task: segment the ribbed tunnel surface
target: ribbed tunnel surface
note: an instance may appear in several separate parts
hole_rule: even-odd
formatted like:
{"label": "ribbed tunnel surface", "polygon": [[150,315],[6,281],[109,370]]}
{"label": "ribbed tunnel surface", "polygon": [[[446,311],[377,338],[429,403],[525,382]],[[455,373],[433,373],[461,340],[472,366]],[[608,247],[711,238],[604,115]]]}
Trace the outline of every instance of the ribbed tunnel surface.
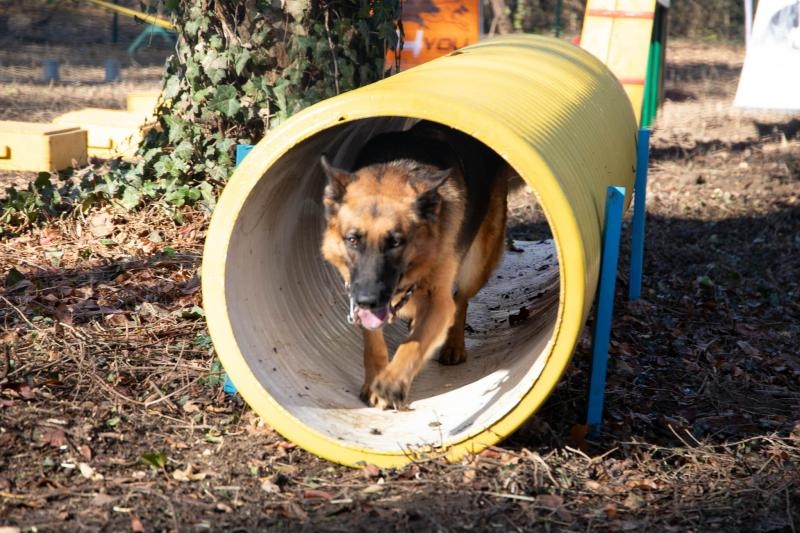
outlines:
{"label": "ribbed tunnel surface", "polygon": [[[245,400],[274,428],[309,451],[346,465],[366,461],[383,466],[404,464],[416,453],[443,451],[454,457],[492,445],[514,430],[539,407],[556,383],[569,360],[590,307],[597,283],[603,210],[608,185],[633,186],[636,124],[628,99],[614,76],[591,55],[565,42],[544,37],[516,36],[486,41],[382,81],[312,106],[269,134],[254,149],[232,177],[217,206],[207,237],[202,275],[204,303],[217,354]],[[334,165],[347,167],[364,141],[378,132],[407,128],[420,119],[435,121],[471,134],[507,160],[532,190],[547,218],[554,240],[522,244],[523,252],[506,254],[503,267],[470,306],[467,364],[447,368],[432,361],[413,384],[410,411],[383,411],[363,405],[357,395],[363,377],[361,333],[346,322],[347,302],[341,280],[318,254],[324,218],[320,200],[325,181],[318,163],[320,153],[331,154]],[[404,337],[404,325],[392,325],[388,333],[392,349]]]}

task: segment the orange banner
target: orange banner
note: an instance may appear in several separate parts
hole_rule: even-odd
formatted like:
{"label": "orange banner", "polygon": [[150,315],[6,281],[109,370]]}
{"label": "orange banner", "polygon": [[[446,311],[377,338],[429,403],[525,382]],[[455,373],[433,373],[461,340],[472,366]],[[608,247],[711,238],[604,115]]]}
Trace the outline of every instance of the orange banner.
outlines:
{"label": "orange banner", "polygon": [[[401,53],[400,68],[405,70],[478,41],[480,37],[481,14],[479,0],[403,0],[403,14],[404,46]],[[387,57],[388,63],[395,63],[395,54],[390,52]]]}

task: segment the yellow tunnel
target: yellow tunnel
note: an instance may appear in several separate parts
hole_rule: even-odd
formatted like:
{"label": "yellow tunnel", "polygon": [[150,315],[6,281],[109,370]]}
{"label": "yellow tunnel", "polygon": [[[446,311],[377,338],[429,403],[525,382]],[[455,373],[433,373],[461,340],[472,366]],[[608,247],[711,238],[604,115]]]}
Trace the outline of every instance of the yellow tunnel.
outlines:
{"label": "yellow tunnel", "polygon": [[[366,87],[326,100],[299,113],[261,140],[235,172],[221,196],[210,225],[203,258],[202,287],[209,328],[219,358],[244,399],[271,427],[312,453],[346,465],[371,463],[384,467],[401,465],[422,454],[441,453],[453,459],[495,444],[516,429],[544,402],[568,363],[590,309],[598,281],[603,217],[607,186],[616,185],[632,190],[635,168],[637,122],[625,92],[612,73],[588,52],[557,39],[521,35],[484,41]],[[325,180],[318,162],[322,153],[330,154],[334,165],[347,167],[368,137],[383,131],[408,128],[422,118],[466,132],[498,153],[519,173],[543,209],[553,240],[522,244],[523,253],[507,253],[500,271],[470,307],[467,363],[451,368],[431,361],[412,386],[410,410],[394,411],[366,407],[357,396],[363,376],[360,332],[346,321],[348,302],[341,280],[319,255],[324,216],[321,201]],[[387,326],[390,350],[404,337],[404,325]]]}

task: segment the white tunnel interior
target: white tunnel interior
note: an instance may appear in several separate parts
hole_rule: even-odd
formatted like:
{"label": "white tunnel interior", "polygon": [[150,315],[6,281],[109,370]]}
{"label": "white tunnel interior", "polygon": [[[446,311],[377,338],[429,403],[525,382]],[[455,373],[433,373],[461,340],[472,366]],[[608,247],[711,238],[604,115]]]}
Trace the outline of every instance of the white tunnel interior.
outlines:
{"label": "white tunnel interior", "polygon": [[[322,260],[319,249],[323,226],[322,192],[326,182],[318,162],[321,154],[327,153],[334,165],[348,168],[364,141],[378,132],[409,127],[415,121],[400,117],[375,117],[346,123],[318,132],[288,151],[266,169],[241,208],[227,247],[225,289],[229,318],[236,343],[249,368],[264,389],[289,414],[311,429],[352,447],[391,452],[408,449],[445,446],[478,434],[507,414],[536,382],[550,353],[559,305],[560,274],[555,245],[551,239],[516,243],[522,252],[506,252],[502,265],[469,306],[467,339],[468,361],[452,368],[431,360],[412,385],[410,409],[406,411],[381,410],[365,406],[357,396],[363,380],[361,331],[347,322],[348,301],[340,276]],[[391,353],[408,330],[403,322],[386,327]],[[259,157],[255,150],[248,158]]]}

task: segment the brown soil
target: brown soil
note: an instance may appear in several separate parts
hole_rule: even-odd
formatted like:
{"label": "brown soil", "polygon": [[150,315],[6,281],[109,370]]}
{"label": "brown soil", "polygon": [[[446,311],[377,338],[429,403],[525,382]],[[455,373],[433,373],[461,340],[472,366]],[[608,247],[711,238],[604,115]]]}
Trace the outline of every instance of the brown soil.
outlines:
{"label": "brown soil", "polygon": [[[675,41],[668,49],[666,96],[653,135],[649,189],[644,294],[640,302],[627,302],[627,267],[620,268],[603,430],[587,437],[581,428],[590,352],[589,324],[566,374],[544,407],[502,445],[453,465],[434,459],[394,470],[344,468],[316,458],[279,437],[236,398],[222,393],[219,367],[200,316],[197,269],[208,216],[188,209],[178,223],[155,208],[132,214],[106,208],[53,221],[0,242],[0,530],[51,531],[489,531],[714,531],[795,532],[800,526],[800,142],[797,116],[745,114],[730,107],[743,55],[739,48]],[[47,118],[74,105],[120,105],[128,87],[74,83],[44,86],[23,79],[7,81],[0,66],[0,118]],[[513,231],[523,234],[542,230],[535,213],[516,212]],[[83,67],[103,76],[102,61]],[[0,179],[25,179],[24,175],[3,173]],[[157,78],[142,83],[157,88]]]}

